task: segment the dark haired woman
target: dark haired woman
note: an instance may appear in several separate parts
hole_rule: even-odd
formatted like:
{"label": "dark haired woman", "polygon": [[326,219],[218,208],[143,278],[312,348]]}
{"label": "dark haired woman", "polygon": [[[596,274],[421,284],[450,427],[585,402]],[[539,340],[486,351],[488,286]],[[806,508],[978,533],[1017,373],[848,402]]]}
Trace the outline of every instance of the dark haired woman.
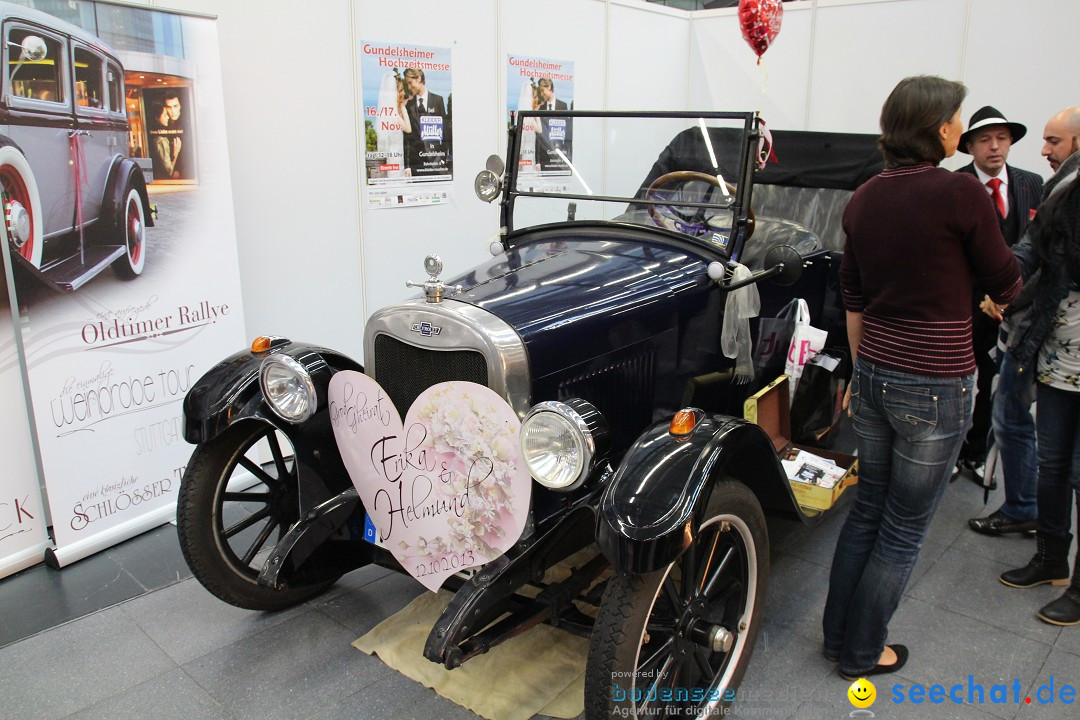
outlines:
{"label": "dark haired woman", "polygon": [[1013,587],[1027,588],[1047,583],[1069,586],[1062,596],[1041,608],[1037,616],[1047,623],[1064,626],[1080,624],[1080,550],[1070,580],[1068,554],[1072,539],[1072,508],[1075,503],[1080,517],[1080,181],[1057,184],[1061,172],[1047,183],[1052,192],[1039,211],[1026,237],[1013,248],[1027,278],[1039,267],[1043,270],[1031,309],[1015,331],[1016,341],[1009,350],[1019,370],[1037,369],[1036,380],[1038,456],[1037,517],[1037,551],[1027,566],[1002,573],[1000,582]]}
{"label": "dark haired woman", "polygon": [[903,645],[885,645],[889,622],[901,597],[971,420],[975,360],[972,348],[970,296],[975,281],[998,303],[1009,303],[1020,291],[1019,265],[1002,238],[990,197],[973,176],[937,168],[938,162],[954,154],[963,129],[960,116],[964,85],[928,75],[903,79],[890,94],[881,111],[881,145],[887,168],[856,190],[842,218],[846,241],[840,273],[850,347],[857,364],[851,381],[849,410],[856,430],[860,477],[855,500],[840,534],[833,560],[823,622],[825,657],[837,661],[839,674],[848,679],[900,670],[909,654]]}

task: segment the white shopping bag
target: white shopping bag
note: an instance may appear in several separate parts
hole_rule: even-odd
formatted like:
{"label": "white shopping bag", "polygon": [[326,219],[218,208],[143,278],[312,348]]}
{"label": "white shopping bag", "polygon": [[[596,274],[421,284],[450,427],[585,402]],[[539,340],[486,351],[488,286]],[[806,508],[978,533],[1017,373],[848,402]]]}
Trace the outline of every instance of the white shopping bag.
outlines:
{"label": "white shopping bag", "polygon": [[803,372],[806,362],[824,348],[828,332],[810,326],[810,315],[808,306],[804,299],[799,299],[795,320],[795,327],[788,350],[785,372],[789,378],[789,401],[793,401],[798,381]]}

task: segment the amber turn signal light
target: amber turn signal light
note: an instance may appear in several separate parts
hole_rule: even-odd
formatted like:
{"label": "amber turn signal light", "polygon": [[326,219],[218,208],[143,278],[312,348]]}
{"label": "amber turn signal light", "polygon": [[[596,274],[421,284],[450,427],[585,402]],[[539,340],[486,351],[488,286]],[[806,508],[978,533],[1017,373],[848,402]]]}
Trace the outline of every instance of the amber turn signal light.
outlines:
{"label": "amber turn signal light", "polygon": [[251,347],[252,353],[259,353],[268,351],[271,346],[271,338],[267,336],[259,336],[252,342]]}
{"label": "amber turn signal light", "polygon": [[703,411],[695,408],[688,408],[678,411],[673,417],[669,427],[669,431],[672,435],[679,436],[690,435],[704,417]]}

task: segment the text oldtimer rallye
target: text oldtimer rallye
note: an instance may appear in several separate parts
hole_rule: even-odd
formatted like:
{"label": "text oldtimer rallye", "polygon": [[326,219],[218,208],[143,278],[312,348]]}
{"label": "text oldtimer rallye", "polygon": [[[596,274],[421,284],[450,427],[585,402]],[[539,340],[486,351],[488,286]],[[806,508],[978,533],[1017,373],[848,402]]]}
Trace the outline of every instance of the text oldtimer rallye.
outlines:
{"label": "text oldtimer rallye", "polygon": [[[423,296],[374,312],[364,334],[365,367],[334,350],[269,336],[218,364],[197,382],[184,401],[185,438],[197,445],[179,490],[178,523],[181,546],[194,574],[211,593],[244,609],[277,610],[308,600],[354,568],[372,563],[416,575],[441,571],[454,595],[429,634],[424,657],[451,668],[542,621],[591,637],[586,676],[587,717],[673,713],[692,718],[718,712],[745,673],[762,619],[769,567],[769,547],[764,512],[804,521],[768,434],[741,418],[741,406],[754,384],[737,384],[736,362],[721,353],[723,310],[735,288],[759,283],[763,315],[800,296],[821,308],[835,257],[808,228],[784,218],[753,217],[751,196],[764,133],[759,118],[751,113],[648,113],[522,112],[509,132],[508,168],[495,156],[475,184],[482,199],[501,198],[501,229],[490,261],[444,283],[439,259],[429,256]],[[348,412],[350,430],[375,417],[387,423],[391,403],[401,418],[443,383],[474,383],[497,399],[514,423],[515,448],[490,450],[485,478],[499,468],[526,473],[523,521],[494,557],[473,553],[476,537],[459,533],[416,541],[440,548],[431,561],[402,563],[383,540],[426,512],[395,490],[365,501],[347,470],[349,447],[334,440],[346,430],[342,402],[361,385],[360,371],[375,390]],[[476,525],[491,496],[470,480],[439,508]],[[398,438],[389,430],[359,453],[389,485],[415,458],[401,453],[395,475],[374,446]],[[544,131],[556,116],[574,124],[574,152],[550,145]],[[544,581],[546,571],[572,555],[585,558],[560,582]],[[612,677],[625,678],[630,691],[621,698],[611,691]],[[374,520],[379,530],[365,541],[364,528]]]}

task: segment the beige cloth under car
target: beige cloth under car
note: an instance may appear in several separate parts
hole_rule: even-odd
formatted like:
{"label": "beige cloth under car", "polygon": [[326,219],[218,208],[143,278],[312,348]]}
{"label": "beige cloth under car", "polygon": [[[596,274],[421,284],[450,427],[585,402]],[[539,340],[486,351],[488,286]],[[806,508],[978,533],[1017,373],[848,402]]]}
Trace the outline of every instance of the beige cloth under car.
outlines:
{"label": "beige cloth under car", "polygon": [[352,644],[365,653],[378,655],[383,662],[408,677],[434,690],[440,695],[490,720],[526,720],[538,714],[561,718],[574,718],[583,712],[584,678],[588,639],[542,624],[497,646],[487,653],[473,658],[452,671],[423,657],[423,648],[430,630],[453,594],[447,591],[423,594]]}

